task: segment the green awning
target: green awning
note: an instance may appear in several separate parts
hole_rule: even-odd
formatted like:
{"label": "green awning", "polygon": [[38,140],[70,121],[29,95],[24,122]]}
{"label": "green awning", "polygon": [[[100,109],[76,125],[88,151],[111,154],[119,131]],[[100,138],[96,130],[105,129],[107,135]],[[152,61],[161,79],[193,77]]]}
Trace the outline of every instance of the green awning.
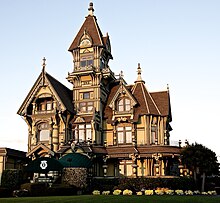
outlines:
{"label": "green awning", "polygon": [[91,160],[88,156],[78,153],[72,153],[68,154],[59,159],[59,162],[65,167],[75,167],[90,168],[92,166],[92,162]]}
{"label": "green awning", "polygon": [[36,159],[32,161],[31,161],[25,169],[25,170],[29,172],[40,173],[48,173],[50,171],[62,171],[63,167],[63,165],[57,160],[53,158],[45,157],[41,157]]}

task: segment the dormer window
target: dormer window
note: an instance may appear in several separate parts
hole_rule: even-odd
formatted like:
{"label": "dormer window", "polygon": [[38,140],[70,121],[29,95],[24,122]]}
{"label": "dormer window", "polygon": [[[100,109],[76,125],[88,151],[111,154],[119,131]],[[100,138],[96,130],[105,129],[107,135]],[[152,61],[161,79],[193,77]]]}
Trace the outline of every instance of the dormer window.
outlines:
{"label": "dormer window", "polygon": [[117,134],[118,144],[128,144],[132,143],[132,127],[130,126],[121,126],[117,127]]}
{"label": "dormer window", "polygon": [[130,111],[131,109],[131,100],[127,98],[122,98],[124,99],[120,99],[118,102],[118,111]]}

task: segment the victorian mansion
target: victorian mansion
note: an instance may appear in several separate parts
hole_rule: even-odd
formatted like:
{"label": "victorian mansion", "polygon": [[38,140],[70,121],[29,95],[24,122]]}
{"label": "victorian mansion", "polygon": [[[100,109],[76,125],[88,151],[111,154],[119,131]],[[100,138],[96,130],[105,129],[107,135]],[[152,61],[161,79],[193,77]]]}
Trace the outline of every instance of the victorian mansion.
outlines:
{"label": "victorian mansion", "polygon": [[[57,160],[76,154],[80,155],[80,159],[90,162],[87,166],[93,177],[146,176],[169,176],[178,175],[178,161],[180,154],[180,148],[176,146],[170,146],[170,132],[172,129],[170,123],[172,120],[169,89],[165,91],[149,92],[141,75],[141,67],[138,63],[137,70],[137,75],[134,79],[134,84],[127,84],[122,74],[117,77],[108,65],[110,59],[112,59],[110,38],[108,34],[104,36],[100,28],[94,15],[93,3],[89,3],[89,12],[68,50],[73,55],[73,71],[67,75],[67,80],[73,85],[70,90],[48,73],[46,71],[46,64],[43,58],[42,71],[17,113],[23,117],[27,124],[28,130],[28,149],[27,156],[33,160],[41,157],[54,158]],[[72,159],[74,167],[78,167],[78,160]]]}

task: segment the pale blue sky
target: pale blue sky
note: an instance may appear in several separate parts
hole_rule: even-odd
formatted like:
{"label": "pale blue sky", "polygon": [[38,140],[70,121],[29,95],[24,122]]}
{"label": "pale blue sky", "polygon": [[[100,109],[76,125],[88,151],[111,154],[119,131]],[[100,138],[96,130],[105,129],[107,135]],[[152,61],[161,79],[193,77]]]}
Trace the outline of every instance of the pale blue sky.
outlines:
{"label": "pale blue sky", "polygon": [[[128,83],[132,84],[136,79],[137,64],[140,63],[142,68],[142,76],[149,91],[156,91],[165,90],[168,83],[170,88],[173,121],[171,124],[173,128],[171,135],[171,140],[188,139],[190,143],[196,141],[205,145],[220,155],[220,133],[218,129],[220,125],[220,0],[214,0],[119,0],[113,0],[109,1],[99,0],[94,0],[95,14],[103,34],[109,32],[114,60],[109,63],[111,68],[117,75],[122,69]],[[27,151],[27,125],[16,113],[41,71],[41,61],[44,55],[47,59],[46,71],[70,88],[72,86],[66,81],[67,73],[72,71],[72,56],[67,50],[78,31],[88,13],[89,0],[21,0],[17,1],[11,0],[0,0],[0,90],[1,94],[0,103],[0,123],[1,127],[0,140],[0,147],[9,147]]]}

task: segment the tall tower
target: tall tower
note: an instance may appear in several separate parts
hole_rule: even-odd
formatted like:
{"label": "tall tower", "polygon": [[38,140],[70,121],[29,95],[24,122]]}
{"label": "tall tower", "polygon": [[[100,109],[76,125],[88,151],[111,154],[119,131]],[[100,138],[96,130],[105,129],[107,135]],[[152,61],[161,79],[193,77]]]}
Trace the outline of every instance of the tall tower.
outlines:
{"label": "tall tower", "polygon": [[72,54],[74,63],[73,72],[68,74],[67,80],[73,84],[73,102],[75,113],[75,117],[73,121],[73,131],[74,139],[84,141],[90,140],[99,144],[102,143],[102,126],[103,110],[106,103],[110,85],[112,81],[115,81],[114,73],[110,69],[108,65],[109,60],[112,59],[110,40],[108,34],[103,36],[94,13],[93,3],[90,3],[88,9],[89,13],[80,29],[69,48],[69,50]]}

